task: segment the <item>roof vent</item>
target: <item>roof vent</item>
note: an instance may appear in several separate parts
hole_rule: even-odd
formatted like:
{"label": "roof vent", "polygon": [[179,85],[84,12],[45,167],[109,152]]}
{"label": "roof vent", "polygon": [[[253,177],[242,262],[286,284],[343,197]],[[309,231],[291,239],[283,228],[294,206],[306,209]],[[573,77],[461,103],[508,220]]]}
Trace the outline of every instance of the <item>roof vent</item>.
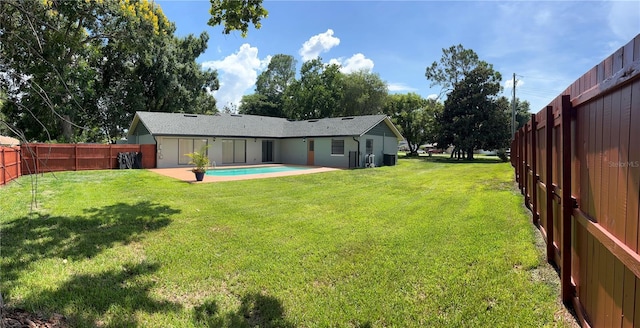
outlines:
{"label": "roof vent", "polygon": [[197,115],[189,114],[184,114],[184,117],[197,117]]}
{"label": "roof vent", "polygon": [[355,118],[353,117],[346,117],[342,118],[342,120],[351,120]]}

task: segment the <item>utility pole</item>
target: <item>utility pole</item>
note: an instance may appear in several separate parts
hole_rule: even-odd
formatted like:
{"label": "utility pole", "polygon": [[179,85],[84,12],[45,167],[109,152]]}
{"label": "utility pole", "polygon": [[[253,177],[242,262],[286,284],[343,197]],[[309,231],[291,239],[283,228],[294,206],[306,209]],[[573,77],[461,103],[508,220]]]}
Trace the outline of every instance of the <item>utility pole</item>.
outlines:
{"label": "utility pole", "polygon": [[513,73],[513,83],[512,102],[512,106],[511,125],[512,139],[515,138],[516,126],[516,105],[517,107],[516,98],[516,73]]}

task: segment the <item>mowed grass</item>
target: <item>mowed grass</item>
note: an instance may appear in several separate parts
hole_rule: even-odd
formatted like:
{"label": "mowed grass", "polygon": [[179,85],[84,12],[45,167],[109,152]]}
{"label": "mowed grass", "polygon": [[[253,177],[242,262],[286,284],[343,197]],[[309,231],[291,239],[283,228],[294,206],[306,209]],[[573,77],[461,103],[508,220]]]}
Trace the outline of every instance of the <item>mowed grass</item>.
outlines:
{"label": "mowed grass", "polygon": [[1,288],[6,304],[36,313],[62,313],[72,326],[209,327],[370,327],[476,326],[485,327],[563,326],[555,273],[544,279],[542,271],[549,270],[535,245],[536,235],[519,193],[513,188],[513,172],[509,164],[480,159],[475,163],[452,163],[434,158],[401,159],[397,166],[222,183],[190,184],[141,170],[65,172],[37,177],[38,208],[30,212],[33,177],[26,176],[0,189],[1,227]]}

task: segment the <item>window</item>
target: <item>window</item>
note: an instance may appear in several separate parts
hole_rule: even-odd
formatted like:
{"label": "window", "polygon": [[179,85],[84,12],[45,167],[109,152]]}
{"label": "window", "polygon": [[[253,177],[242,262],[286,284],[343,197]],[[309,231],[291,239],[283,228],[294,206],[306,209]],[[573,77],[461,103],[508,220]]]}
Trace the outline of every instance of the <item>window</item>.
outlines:
{"label": "window", "polygon": [[331,148],[331,154],[334,155],[344,155],[344,140],[340,139],[332,139]]}
{"label": "window", "polygon": [[[195,151],[202,151],[203,147],[206,147],[208,143],[207,139],[178,139],[178,164],[183,165],[190,164],[191,158],[185,154],[191,153]],[[208,152],[205,148],[205,153],[208,154]]]}
{"label": "window", "polygon": [[366,139],[366,154],[372,154],[373,152],[373,139]]}
{"label": "window", "polygon": [[222,164],[242,163],[246,163],[246,140],[236,139],[222,139]]}

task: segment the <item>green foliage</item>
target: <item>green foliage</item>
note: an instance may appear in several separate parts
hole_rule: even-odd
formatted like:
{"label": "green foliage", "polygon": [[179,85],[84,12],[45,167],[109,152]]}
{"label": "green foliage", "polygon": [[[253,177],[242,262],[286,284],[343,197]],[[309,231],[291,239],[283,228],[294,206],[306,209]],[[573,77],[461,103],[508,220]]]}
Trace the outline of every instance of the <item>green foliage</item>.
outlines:
{"label": "green foliage", "polygon": [[285,93],[287,89],[295,80],[295,72],[296,60],[290,55],[278,54],[272,57],[267,69],[258,76],[256,84],[256,93],[252,95],[244,95],[239,109],[239,113],[277,117],[286,117],[283,110],[285,101]]}
{"label": "green foliage", "polygon": [[276,54],[271,59],[267,69],[258,76],[256,84],[256,93],[266,96],[269,100],[279,104],[282,103],[282,99],[281,99],[289,85],[290,85],[295,81],[296,67],[296,61],[293,56],[282,54]]}
{"label": "green foliage", "polygon": [[505,149],[499,149],[496,154],[502,162],[507,162],[509,161],[509,157]]}
{"label": "green foliage", "polygon": [[369,115],[381,114],[388,94],[387,84],[382,80],[378,74],[373,73],[366,71],[358,71],[344,75],[342,88],[343,92],[342,100],[340,105],[335,111],[334,116],[346,116]]}
{"label": "green foliage", "polygon": [[420,159],[400,160],[397,166],[368,170],[346,170],[290,177],[192,185],[143,170],[61,172],[39,176],[39,208],[31,214],[29,209],[32,193],[29,175],[0,189],[2,247],[0,288],[8,306],[48,313],[61,313],[74,327],[204,327],[346,327],[350,326],[393,327],[528,327],[561,326],[558,277],[533,244],[539,233],[531,226],[530,215],[522,206],[522,195],[513,188],[513,169],[507,164],[481,162],[461,165]]}
{"label": "green foliage", "polygon": [[428,100],[415,93],[409,93],[407,94],[393,94],[388,96],[384,109],[385,113],[390,116],[392,120],[408,143],[410,154],[416,154],[420,146],[425,143],[434,142],[436,137],[437,125],[436,117],[442,112],[442,105],[434,100]]}
{"label": "green foliage", "polygon": [[317,58],[303,63],[300,72],[300,79],[293,82],[287,89],[285,95],[284,110],[287,118],[301,120],[330,117],[334,116],[334,112],[340,105],[343,99],[342,86],[343,74],[339,71],[339,67],[334,64],[329,65],[322,63],[321,58]]}
{"label": "green foliage", "polygon": [[458,83],[480,63],[478,56],[473,50],[464,48],[461,44],[446,49],[442,48],[443,54],[439,62],[433,62],[430,66],[426,68],[425,77],[432,82],[430,86],[440,85],[444,94],[454,89],[454,85]]}
{"label": "green foliage", "polygon": [[340,72],[340,66],[333,64],[323,64],[321,57],[305,62],[301,67],[299,80],[294,80],[287,88],[283,95],[285,116],[290,119],[306,119],[347,116],[382,114],[387,94],[387,84],[376,74],[365,71],[360,71],[347,74]]}
{"label": "green foliage", "polygon": [[[527,122],[531,119],[530,104],[527,100],[522,101],[520,98],[516,98],[516,131],[527,124]],[[511,115],[512,108],[510,103],[509,112]]]}
{"label": "green foliage", "polygon": [[244,95],[242,98],[241,104],[238,109],[239,114],[257,115],[275,117],[284,117],[284,113],[281,107],[277,103],[271,102],[267,96],[260,94],[257,93],[249,95]]}
{"label": "green foliage", "polygon": [[439,118],[440,128],[438,135],[438,145],[451,145],[466,153],[469,159],[473,159],[473,150],[478,149],[497,149],[507,147],[510,138],[509,119],[506,103],[496,96],[500,91],[501,75],[493,69],[491,65],[481,61],[478,66],[471,71],[459,82],[454,85],[453,91],[449,93],[444,105],[444,111]]}
{"label": "green foliage", "polygon": [[207,23],[211,26],[223,25],[223,33],[228,34],[235,30],[241,31],[241,35],[245,38],[248,32],[249,23],[253,24],[256,29],[261,28],[261,19],[268,17],[268,11],[262,5],[262,0],[210,0],[211,6],[210,11],[211,17]]}
{"label": "green foliage", "polygon": [[[0,90],[6,91],[8,102],[1,108],[6,123],[23,132],[28,140],[42,141],[51,140],[64,141],[113,142],[122,137],[136,111],[215,113],[215,100],[210,92],[219,89],[216,71],[205,70],[195,61],[206,49],[209,38],[205,31],[198,36],[175,37],[175,25],[168,21],[158,5],[148,0],[98,1],[71,1],[7,0],[2,2],[2,12],[0,60]],[[267,16],[259,1],[214,1],[212,3],[212,22],[224,22],[226,31],[240,29],[246,32],[246,20],[259,25],[260,18]]]}
{"label": "green foliage", "polygon": [[210,163],[207,150],[210,146],[208,145],[202,147],[199,151],[195,151],[191,153],[184,154],[190,158],[189,164],[194,165],[193,172],[205,172]]}

